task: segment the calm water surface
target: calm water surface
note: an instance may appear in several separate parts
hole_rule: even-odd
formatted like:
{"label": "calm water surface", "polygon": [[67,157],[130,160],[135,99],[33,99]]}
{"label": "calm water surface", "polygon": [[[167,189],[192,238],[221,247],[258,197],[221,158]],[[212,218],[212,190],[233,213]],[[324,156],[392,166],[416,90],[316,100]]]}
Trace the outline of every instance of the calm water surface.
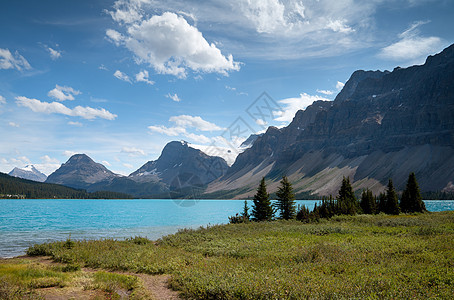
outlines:
{"label": "calm water surface", "polygon": [[[122,239],[134,236],[143,236],[153,239],[157,239],[165,235],[173,233],[182,228],[195,228],[208,225],[228,223],[228,217],[242,211],[244,202],[236,200],[76,200],[55,200],[0,200],[0,257],[11,257],[24,254],[26,249],[33,244],[66,239],[71,235],[71,239],[90,239],[111,238]],[[454,210],[454,200],[450,201],[425,201],[428,211],[435,211]],[[297,204],[304,204],[310,209],[319,201],[312,200],[300,200]],[[250,207],[252,202],[248,201]]]}

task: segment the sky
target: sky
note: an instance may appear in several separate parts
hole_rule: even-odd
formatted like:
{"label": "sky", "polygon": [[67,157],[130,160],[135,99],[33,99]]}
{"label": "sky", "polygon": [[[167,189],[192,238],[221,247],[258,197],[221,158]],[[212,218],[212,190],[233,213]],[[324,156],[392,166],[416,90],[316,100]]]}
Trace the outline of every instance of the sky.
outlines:
{"label": "sky", "polygon": [[404,67],[424,63],[426,57],[439,52],[454,42],[454,2],[450,0],[211,0],[202,1],[148,0],[79,0],[55,1],[16,0],[0,2],[0,172],[6,172],[32,164],[48,176],[75,153],[84,153],[118,174],[128,175],[148,161],[157,159],[166,143],[175,140],[184,140],[211,155],[223,155],[231,165],[238,152],[238,147],[250,134],[264,132],[268,126],[282,127],[289,124],[297,110],[304,109],[315,100],[332,100],[355,70],[391,70],[397,66]]}

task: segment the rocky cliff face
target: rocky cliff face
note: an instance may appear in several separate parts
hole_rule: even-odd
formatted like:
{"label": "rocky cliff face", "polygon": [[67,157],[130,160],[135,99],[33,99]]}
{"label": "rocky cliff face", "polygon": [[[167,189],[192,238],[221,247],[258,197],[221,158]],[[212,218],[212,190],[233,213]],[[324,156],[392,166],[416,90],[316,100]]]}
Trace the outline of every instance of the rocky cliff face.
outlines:
{"label": "rocky cliff face", "polygon": [[343,175],[353,178],[355,188],[370,187],[380,190],[389,178],[393,178],[401,190],[409,173],[415,171],[421,187],[425,191],[442,190],[451,186],[454,181],[454,101],[454,44],[439,54],[428,57],[424,65],[405,68],[396,68],[392,72],[368,71],[355,71],[333,102],[316,101],[304,111],[299,111],[289,126],[283,129],[271,128],[248,149],[239,156],[226,175],[209,186],[208,192],[237,189],[241,187],[241,182],[254,181],[256,185],[260,179],[256,177],[265,175],[271,179],[271,188],[282,174],[292,177],[298,190],[324,194],[335,194]]}
{"label": "rocky cliff face", "polygon": [[148,162],[138,170],[129,175],[129,178],[137,182],[154,182],[158,181],[166,184],[171,189],[176,189],[188,186],[202,186],[220,177],[226,173],[228,166],[225,160],[219,157],[209,156],[199,150],[188,146],[187,142],[181,141],[175,141],[167,144],[164,148],[160,156],[157,160]]}
{"label": "rocky cliff face", "polygon": [[28,165],[23,169],[15,167],[8,175],[24,179],[31,180],[39,182],[44,182],[47,178],[47,176],[39,171],[32,165]]}
{"label": "rocky cliff face", "polygon": [[84,154],[77,154],[74,155],[58,169],[47,178],[46,183],[52,183],[61,184],[69,187],[86,189],[92,185],[104,181],[112,180],[119,176],[109,170],[101,164],[94,162],[91,158]]}

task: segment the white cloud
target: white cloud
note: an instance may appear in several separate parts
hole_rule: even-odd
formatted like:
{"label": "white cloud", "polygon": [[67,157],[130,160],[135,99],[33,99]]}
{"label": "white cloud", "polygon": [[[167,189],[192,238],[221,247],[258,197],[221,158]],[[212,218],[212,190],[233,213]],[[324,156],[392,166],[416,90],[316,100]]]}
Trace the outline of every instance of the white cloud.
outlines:
{"label": "white cloud", "polygon": [[379,54],[380,58],[398,61],[403,61],[424,60],[429,55],[440,50],[443,46],[443,42],[440,37],[433,36],[427,37],[421,36],[418,27],[427,23],[420,21],[414,23],[406,30],[399,35],[399,40],[396,42],[386,47],[382,48]]}
{"label": "white cloud", "polygon": [[109,167],[112,165],[107,161],[103,160],[102,163],[104,165]]}
{"label": "white cloud", "polygon": [[127,75],[119,70],[116,70],[114,74],[114,76],[118,79],[131,83],[132,83],[128,75]]}
{"label": "white cloud", "polygon": [[169,121],[173,122],[180,127],[186,128],[191,127],[189,128],[194,128],[201,131],[215,131],[222,130],[224,129],[220,127],[213,123],[204,120],[199,116],[179,115],[181,116],[174,116],[170,117]]}
{"label": "white cloud", "polygon": [[224,87],[228,90],[232,91],[236,91],[236,88],[235,87],[231,87],[227,85]]}
{"label": "white cloud", "polygon": [[78,122],[69,121],[68,124],[69,125],[78,127],[82,127],[83,125],[82,123]]}
{"label": "white cloud", "polygon": [[326,95],[331,95],[335,92],[328,90],[321,90],[317,89],[317,93],[323,94]]}
{"label": "white cloud", "polygon": [[121,151],[122,153],[126,153],[130,155],[131,156],[145,156],[146,154],[144,150],[138,148],[132,147],[123,147]]}
{"label": "white cloud", "polygon": [[142,71],[140,71],[135,77],[137,82],[144,82],[148,84],[152,85],[156,82],[149,80],[149,75],[148,71],[144,70]]}
{"label": "white cloud", "polygon": [[6,104],[6,100],[1,94],[0,97],[0,104]]}
{"label": "white cloud", "polygon": [[277,30],[285,28],[292,27],[291,21],[286,18],[285,13],[285,5],[278,0],[251,0],[247,1],[240,1],[239,6],[243,12],[246,17],[254,24],[258,33],[272,33]]}
{"label": "white cloud", "polygon": [[121,41],[123,40],[123,36],[117,31],[112,29],[108,29],[106,32],[106,35],[118,46],[119,46]]}
{"label": "white cloud", "polygon": [[10,127],[14,127],[18,128],[21,126],[18,124],[13,122],[9,122],[8,124]]}
{"label": "white cloud", "polygon": [[16,69],[20,71],[23,69],[27,69],[25,70],[31,69],[31,67],[27,60],[16,51],[14,55],[11,53],[9,49],[4,49],[0,48],[0,69]]}
{"label": "white cloud", "polygon": [[27,107],[36,112],[50,114],[55,113],[70,116],[80,117],[86,119],[90,119],[101,118],[109,120],[113,120],[118,116],[111,113],[103,108],[97,109],[89,107],[76,106],[75,108],[71,109],[62,104],[58,102],[42,102],[36,99],[31,99],[21,96],[15,98],[17,105]]}
{"label": "white cloud", "polygon": [[101,64],[98,68],[98,69],[108,71],[108,68],[103,64]]}
{"label": "white cloud", "polygon": [[181,127],[166,127],[162,125],[157,125],[159,126],[149,126],[148,129],[152,132],[154,132],[162,134],[169,136],[177,136],[186,134],[186,129]]}
{"label": "white cloud", "polygon": [[180,102],[181,100],[177,94],[176,93],[173,95],[170,93],[168,93],[165,97],[170,99],[176,102]]}
{"label": "white cloud", "polygon": [[261,126],[266,126],[267,124],[267,122],[262,119],[258,119],[254,122],[258,125]]}
{"label": "white cloud", "polygon": [[62,154],[67,157],[70,157],[76,154],[78,154],[78,152],[67,150],[65,150]]}
{"label": "white cloud", "polygon": [[345,24],[346,21],[344,20],[336,20],[334,21],[330,20],[327,25],[327,27],[335,32],[346,33],[350,33],[355,31],[355,30]]}
{"label": "white cloud", "polygon": [[192,133],[187,133],[185,136],[193,141],[204,144],[209,144],[211,141],[212,140],[204,135],[199,135]]}
{"label": "white cloud", "polygon": [[121,24],[125,24],[126,30],[125,36],[114,30],[110,29],[106,31],[106,35],[117,45],[122,44],[134,54],[138,64],[147,63],[155,69],[159,74],[170,74],[182,78],[186,77],[187,71],[189,69],[196,72],[219,73],[226,75],[230,71],[236,71],[240,69],[240,64],[234,61],[232,55],[224,56],[214,43],[209,44],[200,31],[195,27],[189,24],[183,17],[171,12],[165,12],[161,15],[155,15],[147,19],[143,19],[139,12],[134,9],[134,1],[130,1],[130,10],[118,10],[110,13],[114,19]]}
{"label": "white cloud", "polygon": [[55,88],[48,92],[48,96],[55,99],[59,101],[71,100],[71,101],[75,99],[74,96],[77,95],[81,94],[81,92],[77,90],[75,90],[71,87],[55,85],[57,86]]}
{"label": "white cloud", "polygon": [[276,112],[276,116],[275,121],[286,122],[291,122],[294,117],[297,111],[300,110],[305,109],[315,101],[322,100],[328,101],[330,100],[319,96],[312,96],[305,93],[301,93],[299,98],[289,98],[278,101],[280,103],[285,105],[282,111]]}
{"label": "white cloud", "polygon": [[337,81],[336,85],[336,89],[339,91],[344,87],[345,83],[338,81]]}
{"label": "white cloud", "polygon": [[52,60],[55,60],[61,57],[61,52],[50,47],[47,47],[47,49],[49,52],[50,56]]}

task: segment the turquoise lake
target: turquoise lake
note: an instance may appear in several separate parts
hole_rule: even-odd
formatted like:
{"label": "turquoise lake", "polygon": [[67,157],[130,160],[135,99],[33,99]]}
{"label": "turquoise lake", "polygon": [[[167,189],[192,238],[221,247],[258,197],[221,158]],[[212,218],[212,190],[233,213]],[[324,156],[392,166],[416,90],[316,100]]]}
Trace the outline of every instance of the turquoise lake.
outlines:
{"label": "turquoise lake", "polygon": [[[244,202],[239,200],[67,200],[53,199],[51,200],[0,200],[0,257],[11,257],[24,254],[27,248],[34,244],[67,239],[70,235],[72,239],[94,239],[111,238],[122,239],[135,236],[143,236],[155,240],[165,235],[174,233],[183,228],[195,228],[203,226],[228,223],[228,217],[242,211]],[[429,211],[437,211],[454,210],[454,200],[447,201],[425,201],[426,206]],[[310,209],[319,201],[312,200],[299,200],[296,204],[304,204]],[[248,205],[251,206],[252,202],[248,200]]]}

